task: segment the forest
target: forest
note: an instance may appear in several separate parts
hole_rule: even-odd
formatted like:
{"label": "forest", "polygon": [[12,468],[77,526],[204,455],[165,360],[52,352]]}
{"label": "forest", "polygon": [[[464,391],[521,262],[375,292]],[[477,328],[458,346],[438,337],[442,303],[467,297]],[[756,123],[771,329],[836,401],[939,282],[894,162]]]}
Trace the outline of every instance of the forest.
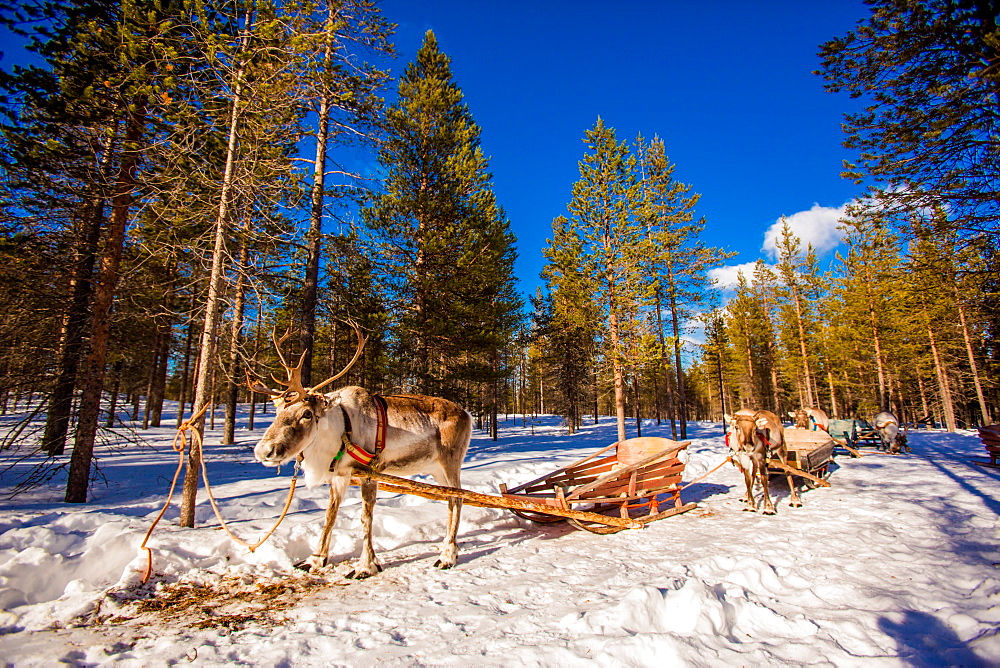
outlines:
{"label": "forest", "polygon": [[855,158],[844,173],[859,189],[843,220],[844,248],[828,266],[785,225],[773,265],[762,261],[728,294],[712,283],[707,270],[723,265],[732,253],[704,244],[695,185],[676,180],[667,137],[622,139],[602,119],[581,132],[586,146],[564,215],[553,219],[539,291],[522,296],[513,277],[517,242],[493,186],[478,127],[432,31],[398,80],[391,78],[393,24],[373,0],[73,2],[0,2],[0,21],[23,38],[41,63],[0,70],[0,227],[0,415],[25,414],[0,443],[6,457],[42,456],[48,472],[68,468],[67,502],[86,502],[96,443],[163,424],[166,400],[177,404],[176,425],[209,407],[198,428],[222,428],[222,443],[236,439],[237,407],[249,405],[249,429],[268,398],[250,391],[247,378],[268,378],[283,358],[302,361],[302,383],[311,387],[342,370],[355,350],[355,324],[369,336],[364,355],[341,381],[382,393],[417,392],[458,400],[495,439],[506,415],[558,414],[571,434],[583,421],[613,414],[620,438],[641,432],[641,419],[665,421],[684,439],[689,420],[715,420],[740,406],[785,412],[814,405],[843,418],[891,410],[908,423],[934,423],[951,430],[990,423],[997,410],[997,257],[1000,30],[991,3],[873,0],[856,30],[819,45],[820,77],[834,100],[860,99],[864,109],[844,116],[845,146]]}

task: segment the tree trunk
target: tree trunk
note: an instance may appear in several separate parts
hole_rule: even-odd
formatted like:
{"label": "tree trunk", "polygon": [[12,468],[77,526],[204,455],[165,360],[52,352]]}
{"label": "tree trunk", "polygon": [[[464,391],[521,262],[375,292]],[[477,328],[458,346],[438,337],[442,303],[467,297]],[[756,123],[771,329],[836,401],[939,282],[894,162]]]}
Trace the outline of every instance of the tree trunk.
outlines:
{"label": "tree trunk", "polygon": [[153,351],[153,355],[148,372],[146,388],[146,398],[145,409],[143,412],[143,430],[148,429],[150,424],[152,392],[159,363],[160,347],[160,334],[158,333],[154,336]]}
{"label": "tree trunk", "polygon": [[[233,95],[225,166],[214,233],[214,243],[205,312],[205,319],[200,341],[198,368],[194,403],[192,409],[194,415],[198,415],[213,399],[210,395],[211,380],[214,375],[214,361],[220,308],[222,300],[227,224],[236,158],[237,132],[240,105],[242,101],[243,66],[241,64],[235,76],[236,82]],[[189,451],[183,486],[179,526],[193,527],[202,454],[195,438]],[[205,425],[204,414],[196,420],[195,427],[203,436]],[[243,42],[245,48],[251,20],[248,16]]]}
{"label": "tree trunk", "polygon": [[117,403],[120,387],[120,379],[122,363],[120,360],[114,363],[113,368],[113,375],[111,395],[108,411],[105,423],[105,427],[110,429],[114,427],[117,407]]}
{"label": "tree trunk", "polygon": [[172,327],[169,321],[164,324],[164,329],[160,334],[160,344],[158,358],[147,404],[150,414],[150,426],[157,428],[161,426],[162,412],[166,385],[166,381],[170,351],[170,344],[172,333]]}
{"label": "tree trunk", "polygon": [[634,408],[637,433],[637,437],[642,437],[640,395],[640,386],[638,373],[636,373],[634,381],[634,401],[635,405]]}
{"label": "tree trunk", "polygon": [[72,283],[72,294],[65,326],[57,375],[50,399],[42,445],[42,450],[52,457],[63,455],[67,436],[81,353],[84,347],[85,329],[89,312],[88,306],[93,287],[93,276],[97,255],[97,247],[104,220],[104,200],[96,199],[86,207],[83,218],[79,244],[76,250],[77,260]]}
{"label": "tree trunk", "polygon": [[674,399],[674,384],[671,378],[672,374],[670,369],[669,359],[666,353],[666,348],[664,330],[662,318],[662,302],[660,289],[658,286],[655,293],[656,301],[657,326],[661,357],[660,361],[664,372],[665,380],[665,391],[667,395],[668,409],[670,419],[672,439],[677,441],[676,407],[676,403]]}
{"label": "tree trunk", "polygon": [[685,382],[681,359],[681,353],[682,343],[680,333],[678,307],[675,288],[673,282],[672,270],[668,270],[668,275],[670,286],[668,295],[674,341],[674,360],[676,368],[677,388],[677,412],[680,425],[680,440],[687,439],[687,400]]}
{"label": "tree trunk", "polygon": [[236,422],[239,392],[241,384],[239,380],[242,376],[239,366],[240,362],[239,351],[241,346],[244,314],[245,308],[245,292],[247,256],[246,243],[241,243],[237,263],[235,292],[231,325],[229,353],[229,376],[226,380],[226,412],[222,443],[231,444],[235,442]]}
{"label": "tree trunk", "polygon": [[923,415],[922,417],[931,418],[931,412],[928,403],[925,386],[922,378],[918,373],[917,377],[919,393],[920,392]]}
{"label": "tree trunk", "polygon": [[[311,372],[313,364],[313,354],[320,259],[322,248],[322,223],[325,186],[326,153],[329,134],[330,91],[324,86],[320,95],[311,194],[310,221],[307,237],[307,253],[303,292],[300,345],[305,354],[302,365],[301,377],[304,387],[311,387]],[[332,58],[332,49],[328,39],[324,54],[324,65],[329,68]]]}
{"label": "tree trunk", "polygon": [[188,325],[185,343],[185,350],[182,375],[179,392],[177,414],[177,427],[180,428],[184,421],[185,409],[189,397],[188,388],[190,383],[191,373],[191,362],[193,342],[196,323],[194,315],[197,290],[193,290],[189,315],[190,320]]}
{"label": "tree trunk", "polygon": [[931,326],[929,316],[924,312],[925,317],[927,332],[932,353],[942,406],[944,422],[948,431],[952,432],[956,431],[956,426],[954,410],[951,393],[946,371],[941,360],[933,330]]}
{"label": "tree trunk", "polygon": [[805,387],[805,401],[802,407],[810,407],[816,405],[815,400],[816,395],[813,390],[813,381],[808,358],[808,354],[806,342],[806,336],[802,312],[800,297],[797,288],[793,286],[791,291],[793,299],[793,303],[795,311],[800,350],[802,357]]}
{"label": "tree trunk", "polygon": [[831,417],[836,418],[839,416],[838,404],[836,400],[835,387],[832,371],[829,365],[827,365],[827,378],[829,389],[831,406],[830,404],[831,412]]}
{"label": "tree trunk", "polygon": [[111,311],[119,277],[119,271],[130,207],[133,201],[136,184],[136,173],[140,152],[136,145],[142,136],[145,124],[145,98],[137,95],[126,115],[126,125],[120,165],[117,176],[109,223],[105,235],[105,241],[91,308],[91,338],[89,350],[82,366],[81,399],[77,426],[66,491],[65,501],[69,503],[86,503],[100,408],[110,335]]}
{"label": "tree trunk", "polygon": [[595,362],[595,366],[593,370],[593,397],[594,419],[594,423],[596,426],[599,422],[599,373]]}
{"label": "tree trunk", "polygon": [[985,426],[992,424],[992,421],[982,387],[978,365],[976,359],[963,304],[958,299],[957,289],[956,292],[956,302],[958,311],[960,318],[960,322],[973,380],[979,404],[982,423]]}
{"label": "tree trunk", "polygon": [[869,287],[866,283],[866,294],[870,323],[872,331],[878,382],[879,398],[880,411],[889,411],[889,393],[886,378],[884,359],[874,300]]}

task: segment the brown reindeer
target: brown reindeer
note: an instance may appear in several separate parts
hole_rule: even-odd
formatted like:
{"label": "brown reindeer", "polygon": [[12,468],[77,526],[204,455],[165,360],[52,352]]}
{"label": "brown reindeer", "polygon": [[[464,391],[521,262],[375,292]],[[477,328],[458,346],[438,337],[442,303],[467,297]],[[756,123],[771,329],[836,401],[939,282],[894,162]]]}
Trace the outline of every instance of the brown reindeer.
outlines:
{"label": "brown reindeer", "polygon": [[898,454],[905,451],[912,451],[907,442],[906,429],[900,434],[898,419],[891,413],[886,411],[882,411],[873,419],[874,427],[882,442],[882,448],[890,454]]}
{"label": "brown reindeer", "polygon": [[[755,411],[747,409],[741,409],[731,416],[724,415],[731,428],[726,436],[727,443],[731,451],[733,462],[743,472],[746,488],[745,496],[740,499],[745,502],[745,511],[756,512],[758,508],[753,492],[754,481],[758,478],[763,488],[763,514],[770,515],[777,513],[769,494],[767,461],[770,455],[777,455],[781,462],[787,465],[787,454],[782,423],[774,413],[765,410]],[[792,475],[787,473],[788,485],[791,493],[790,504],[793,508],[802,506]]]}
{"label": "brown reindeer", "polygon": [[[288,334],[275,342],[281,362],[288,374],[288,381],[274,380],[288,388],[285,392],[272,391],[258,382],[249,383],[253,390],[275,395],[278,408],[273,422],[255,447],[255,458],[266,466],[276,466],[299,458],[308,488],[329,482],[330,493],[324,526],[317,548],[309,558],[296,565],[304,570],[314,570],[328,565],[331,533],[344,495],[354,473],[367,467],[395,475],[430,474],[442,485],[460,487],[460,471],[471,438],[472,418],[464,409],[445,399],[420,395],[377,396],[360,387],[349,386],[322,395],[318,390],[345,374],[360,356],[367,340],[352,322],[358,337],[358,347],[353,359],[342,371],[312,388],[303,388],[301,381],[301,359],[296,367],[289,366],[279,350]],[[359,562],[347,577],[362,579],[380,572],[372,544],[372,522],[378,483],[366,479],[361,485],[363,542]],[[449,498],[449,520],[436,566],[449,569],[457,563],[457,540],[462,500]]]}
{"label": "brown reindeer", "polygon": [[824,411],[814,408],[805,409],[801,408],[787,414],[795,420],[794,427],[803,429],[829,431],[829,417]]}

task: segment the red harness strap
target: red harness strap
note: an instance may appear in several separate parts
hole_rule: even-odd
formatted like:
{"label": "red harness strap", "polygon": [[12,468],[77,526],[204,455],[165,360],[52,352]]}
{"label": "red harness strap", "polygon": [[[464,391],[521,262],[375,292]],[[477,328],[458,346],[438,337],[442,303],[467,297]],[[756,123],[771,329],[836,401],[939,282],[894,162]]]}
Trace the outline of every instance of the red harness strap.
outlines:
{"label": "red harness strap", "polygon": [[387,403],[381,395],[372,395],[376,410],[376,430],[374,446],[375,452],[370,453],[360,446],[353,442],[351,431],[351,425],[349,417],[344,409],[345,427],[345,447],[347,454],[360,464],[370,467],[375,460],[380,456],[385,446],[387,427]]}

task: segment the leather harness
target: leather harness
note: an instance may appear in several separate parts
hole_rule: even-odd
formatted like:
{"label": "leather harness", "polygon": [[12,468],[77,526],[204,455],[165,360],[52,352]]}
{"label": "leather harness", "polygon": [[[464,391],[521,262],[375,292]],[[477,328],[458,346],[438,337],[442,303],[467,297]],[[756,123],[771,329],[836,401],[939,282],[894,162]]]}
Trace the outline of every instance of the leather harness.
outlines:
{"label": "leather harness", "polygon": [[336,464],[342,457],[345,452],[357,462],[363,466],[374,468],[378,465],[378,460],[385,446],[387,427],[387,404],[385,398],[373,393],[372,398],[376,408],[376,430],[374,442],[374,453],[370,453],[363,447],[354,442],[352,422],[348,413],[344,407],[340,405],[344,422],[344,431],[341,438],[342,442],[340,450],[331,462],[329,470],[333,471]]}

